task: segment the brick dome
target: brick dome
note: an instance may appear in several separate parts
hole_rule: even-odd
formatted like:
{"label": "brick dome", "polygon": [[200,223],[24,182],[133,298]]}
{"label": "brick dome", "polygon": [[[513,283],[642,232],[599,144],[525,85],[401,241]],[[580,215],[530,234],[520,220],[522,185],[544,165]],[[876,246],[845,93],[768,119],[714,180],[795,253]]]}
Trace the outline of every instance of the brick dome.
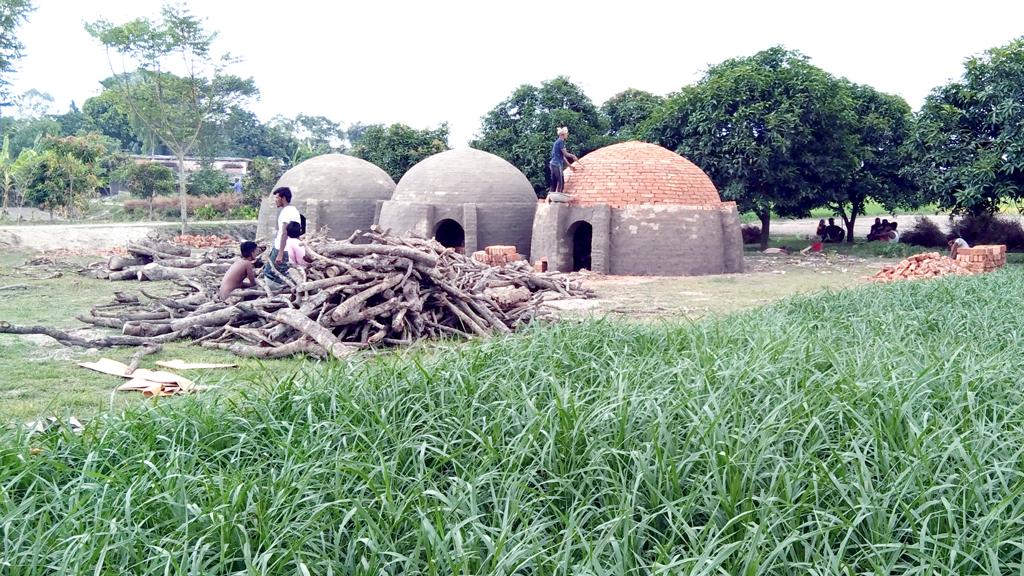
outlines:
{"label": "brick dome", "polygon": [[697,166],[685,158],[657,145],[635,141],[611,145],[595,150],[579,160],[580,169],[567,171],[565,192],[570,195],[570,204],[585,206],[604,204],[617,208],[631,205],[664,204],[718,208],[722,203],[716,188],[708,176]]}

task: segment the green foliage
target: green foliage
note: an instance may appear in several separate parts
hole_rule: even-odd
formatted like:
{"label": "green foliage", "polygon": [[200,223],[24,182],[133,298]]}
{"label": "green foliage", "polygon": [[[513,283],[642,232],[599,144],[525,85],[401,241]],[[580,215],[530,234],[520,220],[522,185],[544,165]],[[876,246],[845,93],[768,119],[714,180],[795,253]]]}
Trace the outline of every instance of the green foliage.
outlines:
{"label": "green foliage", "polygon": [[230,210],[229,217],[239,220],[257,220],[259,213],[259,208],[249,205],[243,205]]}
{"label": "green foliage", "polygon": [[644,125],[664,101],[663,97],[639,89],[628,89],[612,97],[601,106],[600,110],[609,120],[609,137],[625,140],[643,139],[646,135]]}
{"label": "green foliage", "polygon": [[14,64],[21,56],[23,45],[18,40],[15,32],[18,26],[27,20],[28,16],[35,8],[29,0],[0,0],[0,99],[6,96],[9,83],[8,75],[15,70]]}
{"label": "green foliage", "polygon": [[844,82],[853,114],[847,117],[845,140],[847,152],[853,159],[850,169],[819,189],[823,202],[842,218],[847,230],[847,242],[853,243],[853,230],[857,216],[865,214],[868,202],[873,199],[892,211],[899,207],[911,207],[919,202],[913,183],[901,174],[907,162],[905,143],[909,136],[912,120],[910,107],[901,97],[882,93],[870,87]]}
{"label": "green foliage", "polygon": [[523,85],[517,88],[510,97],[500,103],[483,117],[480,137],[471,143],[472,147],[498,155],[519,168],[530,180],[539,196],[546,195],[548,175],[547,168],[557,128],[565,125],[571,131],[566,147],[579,157],[613,141],[606,136],[609,129],[608,121],[579,87],[563,76],[539,85]]}
{"label": "green foliage", "polygon": [[196,574],[744,574],[1011,574],[1019,568],[1024,500],[1017,497],[1023,431],[1020,425],[1024,364],[1018,328],[1024,317],[1016,300],[1002,296],[1024,292],[1024,272],[1012,270],[990,275],[886,285],[799,298],[724,319],[681,324],[568,323],[528,329],[527,334],[346,362],[308,362],[300,369],[270,365],[259,379],[185,398],[155,401],[94,420],[81,435],[59,430],[29,437],[18,427],[0,429],[0,508],[4,513],[4,560],[21,573],[166,573],[185,565]]}
{"label": "green foliage", "polygon": [[848,93],[841,82],[810,63],[802,54],[775,46],[749,57],[732,59],[711,67],[701,81],[670,97],[648,124],[647,131],[651,139],[686,156],[708,173],[725,198],[737,201],[740,211],[753,211],[760,216],[762,227],[762,247],[768,244],[770,216],[773,212],[785,216],[801,216],[821,202],[821,190],[842,180],[856,164],[847,141],[847,128],[852,116]]}
{"label": "green foliage", "polygon": [[201,205],[194,212],[195,218],[199,220],[214,220],[219,218],[223,215],[218,210],[211,205]]}
{"label": "green foliage", "polygon": [[142,153],[145,148],[142,140],[135,135],[130,119],[130,111],[124,103],[119,94],[113,86],[115,81],[111,78],[103,82],[105,89],[98,95],[87,99],[83,105],[83,113],[86,119],[86,126],[120,142],[122,149],[134,153]]}
{"label": "green foliage", "polygon": [[10,139],[10,147],[12,156],[18,156],[23,150],[35,148],[43,138],[50,136],[61,136],[62,132],[60,124],[51,118],[47,117],[39,117],[37,118],[4,118],[3,127],[3,134]]}
{"label": "green foliage", "polygon": [[284,172],[284,164],[276,158],[258,156],[253,158],[250,164],[248,173],[243,182],[243,193],[245,205],[258,209],[262,200],[271,193],[274,186]]}
{"label": "green foliage", "polygon": [[352,155],[370,162],[385,170],[397,183],[407,170],[420,161],[429,156],[449,149],[448,141],[449,129],[445,122],[439,128],[417,130],[403,124],[393,124],[386,127],[382,125],[372,125],[365,128],[358,142],[350,151]]}
{"label": "green foliage", "polygon": [[[257,93],[253,81],[224,73],[224,67],[233,61],[229,56],[215,57],[211,52],[211,45],[217,34],[204,31],[203,24],[184,7],[167,5],[162,8],[160,20],[138,18],[118,26],[102,19],[86,25],[87,31],[110,51],[117,53],[125,64],[123,72],[114,75],[116,90],[126,108],[130,111],[129,119],[157,137],[178,158],[179,192],[182,232],[186,232],[187,220],[184,160],[199,144],[207,126],[226,121],[232,107]],[[179,70],[181,75],[173,74],[165,70]],[[134,70],[127,69],[130,62]]]}
{"label": "green foliage", "polygon": [[1003,202],[1024,200],[1024,107],[1021,103],[1024,80],[1024,37],[1005,46],[993,48],[980,55],[967,60],[962,78],[934,90],[928,97],[918,115],[912,143],[915,162],[907,171],[941,206],[954,212],[995,213]]}
{"label": "green foliage", "polygon": [[232,184],[230,178],[223,172],[219,170],[208,166],[205,166],[190,175],[188,181],[188,194],[195,196],[216,196],[230,191]]}
{"label": "green foliage", "polygon": [[152,221],[154,214],[153,198],[157,196],[173,194],[176,182],[174,172],[165,166],[150,162],[131,162],[119,173],[132,195],[149,200],[149,217]]}

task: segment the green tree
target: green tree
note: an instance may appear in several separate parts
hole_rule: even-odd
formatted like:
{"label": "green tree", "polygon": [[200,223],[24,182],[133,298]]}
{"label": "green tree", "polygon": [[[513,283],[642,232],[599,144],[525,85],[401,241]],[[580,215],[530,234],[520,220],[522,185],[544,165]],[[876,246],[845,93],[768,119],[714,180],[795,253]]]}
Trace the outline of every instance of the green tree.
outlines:
{"label": "green tree", "polygon": [[[177,159],[182,233],[187,233],[187,182],[184,160],[199,143],[205,127],[223,120],[233,106],[257,93],[252,80],[225,74],[223,69],[233,60],[226,55],[218,58],[211,53],[211,45],[217,34],[204,31],[202,22],[182,7],[165,6],[158,21],[140,17],[117,27],[104,19],[87,25],[86,29],[110,51],[120,54],[122,61],[132,61],[138,67],[131,71],[125,69],[118,73],[109,57],[119,93],[131,112],[130,118],[138,121],[163,142]],[[182,75],[173,74],[167,70],[180,70]]]}
{"label": "green tree", "polygon": [[200,169],[189,176],[188,189],[189,194],[195,196],[215,196],[226,192],[231,189],[231,182],[228,176],[222,171],[210,166],[204,166]]}
{"label": "green tree", "polygon": [[1024,196],[1024,37],[966,60],[963,78],[932,90],[917,116],[910,147],[914,159],[906,173],[915,179],[928,196],[954,212],[995,213],[1004,201],[1020,201]]}
{"label": "green tree", "polygon": [[98,134],[85,136],[47,137],[40,144],[41,152],[33,157],[24,168],[27,173],[24,199],[28,203],[49,211],[52,217],[55,210],[60,210],[69,216],[82,207],[102,183],[100,176],[100,159],[111,152],[107,143]]}
{"label": "green tree", "polygon": [[62,135],[75,135],[87,132],[89,128],[85,114],[79,109],[74,101],[72,101],[68,111],[64,114],[53,116],[53,120],[60,124]]}
{"label": "green tree", "polygon": [[538,86],[524,85],[517,88],[510,97],[500,103],[483,117],[480,137],[470,143],[472,147],[498,155],[520,169],[530,179],[539,197],[546,194],[548,174],[547,170],[552,144],[556,138],[556,129],[562,125],[570,129],[569,149],[579,157],[612,141],[607,137],[608,121],[579,87],[564,77],[557,77]]}
{"label": "green tree", "polygon": [[386,127],[382,125],[369,125],[363,132],[357,144],[349,151],[352,155],[375,164],[383,169],[397,182],[409,168],[429,156],[449,149],[448,141],[449,131],[447,123],[443,123],[439,128],[418,130],[403,124],[393,124]]}
{"label": "green tree", "polygon": [[0,100],[8,94],[9,81],[7,76],[15,70],[14,64],[22,55],[23,46],[16,36],[16,30],[19,25],[27,20],[28,15],[35,9],[29,0],[0,0]]}
{"label": "green tree", "polygon": [[601,106],[600,110],[609,119],[609,136],[622,140],[641,139],[646,135],[642,128],[645,123],[664,102],[663,97],[644,91],[636,89],[628,89],[612,97]]}
{"label": "green tree", "polygon": [[[123,103],[121,97],[114,88],[106,87],[99,95],[89,98],[83,103],[82,110],[85,117],[85,123],[88,130],[99,132],[118,141],[123,150],[133,153],[142,153],[144,149],[143,142],[134,133],[130,119],[130,111]],[[104,86],[113,85],[115,79],[111,78],[103,82]]]}
{"label": "green tree", "polygon": [[249,171],[243,183],[243,198],[246,205],[258,208],[263,198],[269,195],[284,171],[284,164],[281,159],[275,157],[257,156],[252,159]]}
{"label": "green tree", "polygon": [[753,211],[761,221],[761,249],[768,246],[771,213],[787,216],[805,216],[811,207],[822,204],[824,198],[822,190],[840,181],[856,163],[850,152],[848,128],[851,111],[849,96],[842,83],[812,64],[800,53],[774,47],[749,57],[731,59],[710,68],[699,82],[670,97],[649,122],[647,131],[651,139],[686,156],[708,173],[725,198],[737,201],[741,211]]}
{"label": "green tree", "polygon": [[121,175],[125,183],[132,195],[148,200],[149,208],[149,219],[153,221],[154,211],[154,198],[158,195],[168,195],[173,194],[175,187],[175,176],[173,171],[165,166],[152,162],[132,162],[126,166]]}
{"label": "green tree", "polygon": [[874,199],[892,211],[899,207],[914,207],[918,202],[912,181],[901,174],[907,162],[906,145],[912,123],[911,108],[901,97],[880,92],[869,86],[847,84],[853,114],[849,116],[847,145],[854,160],[850,170],[831,185],[822,188],[827,204],[843,221],[847,231],[846,240],[852,244],[856,218],[864,213],[868,199]]}

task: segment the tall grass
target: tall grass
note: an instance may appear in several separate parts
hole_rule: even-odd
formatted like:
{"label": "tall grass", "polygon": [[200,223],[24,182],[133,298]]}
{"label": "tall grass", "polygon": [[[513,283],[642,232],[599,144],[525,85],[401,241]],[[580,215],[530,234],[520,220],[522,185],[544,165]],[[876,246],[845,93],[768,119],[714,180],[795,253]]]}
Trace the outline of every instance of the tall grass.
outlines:
{"label": "tall grass", "polygon": [[1008,574],[1024,570],[1024,401],[1019,380],[1024,368],[1021,308],[1013,295],[1024,292],[1024,272],[1007,271],[986,276],[873,287],[797,299],[715,321],[651,327],[602,322],[538,327],[515,337],[357,363],[316,364],[297,374],[269,374],[249,392],[208,395],[92,422],[83,435],[0,436],[0,574],[32,574]]}

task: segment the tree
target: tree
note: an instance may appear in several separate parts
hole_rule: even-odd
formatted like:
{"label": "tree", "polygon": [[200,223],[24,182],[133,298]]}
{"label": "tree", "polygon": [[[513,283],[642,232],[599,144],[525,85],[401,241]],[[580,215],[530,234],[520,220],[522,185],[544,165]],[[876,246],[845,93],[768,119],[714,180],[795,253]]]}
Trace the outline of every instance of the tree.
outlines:
{"label": "tree", "polygon": [[215,196],[226,192],[231,189],[231,182],[227,175],[222,171],[207,165],[190,175],[188,185],[188,191],[190,195],[197,196]]}
{"label": "tree", "polygon": [[68,215],[82,206],[101,184],[100,172],[101,158],[110,152],[107,142],[97,135],[86,136],[48,137],[41,142],[41,152],[24,168],[27,172],[26,185],[24,193],[25,201],[49,211],[52,216],[56,209],[64,210]]}
{"label": "tree", "polygon": [[14,64],[22,55],[23,46],[18,40],[15,33],[18,26],[27,20],[29,14],[35,9],[29,0],[0,0],[0,100],[8,94],[9,81],[6,77],[15,70]]}
{"label": "tree", "polygon": [[429,156],[449,149],[448,140],[449,130],[446,122],[437,128],[417,130],[403,124],[393,124],[387,127],[380,125],[369,125],[364,131],[357,145],[350,151],[352,155],[375,164],[383,169],[397,182],[409,168]]}
{"label": "tree", "polygon": [[905,144],[909,135],[912,122],[911,108],[901,97],[883,93],[865,85],[847,84],[852,112],[849,119],[847,144],[852,147],[850,152],[854,159],[852,169],[831,185],[823,188],[827,206],[842,218],[847,231],[846,240],[851,244],[854,239],[854,227],[857,216],[863,215],[867,200],[874,199],[892,211],[899,206],[911,207],[917,203],[913,183],[901,173],[907,162]]}
{"label": "tree", "polygon": [[712,67],[698,83],[670,97],[648,123],[648,134],[651,139],[686,156],[709,174],[725,198],[737,201],[741,211],[754,211],[761,221],[761,248],[767,248],[772,213],[788,216],[804,216],[811,207],[822,204],[822,190],[841,180],[855,164],[847,140],[851,109],[848,94],[840,82],[812,64],[800,53],[775,47],[748,57],[731,59]]}
{"label": "tree", "polygon": [[127,165],[122,174],[125,183],[132,194],[141,198],[148,200],[149,208],[149,219],[153,221],[154,209],[153,199],[158,195],[168,195],[173,194],[175,187],[175,176],[173,171],[165,166],[152,162],[134,162]]}
{"label": "tree", "polygon": [[914,160],[907,170],[932,199],[954,212],[995,213],[1004,201],[1020,201],[1024,196],[1024,60],[1024,37],[966,60],[963,78],[931,91],[917,117],[910,147]]}
{"label": "tree", "polygon": [[[225,74],[224,67],[233,61],[229,56],[215,57],[211,51],[211,45],[217,34],[205,32],[201,22],[182,7],[165,6],[158,21],[140,17],[117,27],[104,19],[87,25],[87,30],[107,48],[112,71],[117,82],[117,89],[131,113],[130,118],[135,119],[160,139],[177,159],[182,233],[187,233],[187,180],[184,159],[198,145],[205,127],[223,120],[232,106],[257,93],[252,80]],[[118,74],[109,56],[112,50],[138,66],[131,74],[126,68]],[[180,70],[178,75],[167,70]]]}
{"label": "tree", "polygon": [[283,163],[280,158],[256,156],[252,160],[249,172],[243,184],[243,199],[247,205],[258,208],[263,198],[269,195],[284,171]]}
{"label": "tree", "polygon": [[82,111],[85,117],[85,124],[88,130],[99,132],[118,141],[123,150],[134,153],[142,153],[144,149],[142,140],[135,135],[130,119],[130,110],[124,105],[120,96],[111,86],[115,86],[115,79],[111,78],[102,82],[106,88],[98,95],[87,99],[83,104]]}
{"label": "tree", "polygon": [[483,117],[480,137],[470,143],[472,147],[498,155],[520,169],[529,179],[540,197],[546,195],[548,174],[547,170],[552,144],[556,138],[556,129],[562,125],[570,129],[569,149],[581,156],[612,141],[607,137],[608,122],[581,89],[564,77],[557,77],[538,86],[524,85],[517,88],[510,97],[500,103]]}
{"label": "tree", "polygon": [[628,89],[612,97],[601,106],[600,110],[609,119],[609,136],[624,140],[639,139],[644,136],[642,126],[663,103],[665,98],[645,91],[634,89]]}
{"label": "tree", "polygon": [[79,109],[74,101],[72,101],[68,111],[63,114],[54,116],[53,120],[59,124],[63,135],[73,135],[83,133],[88,131],[87,119],[84,113]]}

